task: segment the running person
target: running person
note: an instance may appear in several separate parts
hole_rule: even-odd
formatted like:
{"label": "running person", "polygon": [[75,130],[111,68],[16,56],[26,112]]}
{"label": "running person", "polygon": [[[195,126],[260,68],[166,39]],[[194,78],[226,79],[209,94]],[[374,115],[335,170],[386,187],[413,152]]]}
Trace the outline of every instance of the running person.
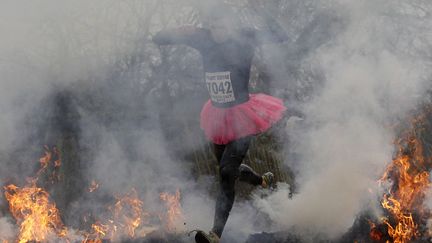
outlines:
{"label": "running person", "polygon": [[221,236],[234,202],[235,194],[234,187],[237,179],[256,186],[260,185],[266,188],[273,184],[273,174],[268,172],[261,176],[242,163],[250,144],[252,137],[267,130],[275,123],[281,119],[286,109],[282,100],[262,93],[250,94],[248,89],[250,74],[250,70],[255,48],[264,43],[276,43],[286,41],[287,37],[280,25],[271,18],[265,17],[269,29],[260,31],[253,29],[245,28],[233,29],[233,16],[230,10],[221,6],[214,9],[208,17],[208,28],[183,27],[161,31],[154,36],[153,40],[157,45],[185,44],[199,51],[202,57],[206,83],[210,98],[201,111],[201,126],[207,138],[213,143],[215,155],[219,164],[220,186],[220,192],[217,198],[213,227],[209,234],[199,230],[195,237],[196,242],[217,243]]}

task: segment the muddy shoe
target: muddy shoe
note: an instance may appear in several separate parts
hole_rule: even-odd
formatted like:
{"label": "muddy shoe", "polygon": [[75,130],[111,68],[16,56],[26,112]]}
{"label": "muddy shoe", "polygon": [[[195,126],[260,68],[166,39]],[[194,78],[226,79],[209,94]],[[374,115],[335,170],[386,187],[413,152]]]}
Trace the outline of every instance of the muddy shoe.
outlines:
{"label": "muddy shoe", "polygon": [[267,172],[263,174],[262,177],[263,182],[262,185],[263,188],[275,189],[275,183],[274,176],[272,172]]}
{"label": "muddy shoe", "polygon": [[208,234],[203,231],[199,230],[196,230],[195,241],[197,243],[219,243],[220,239],[219,238],[214,232],[210,231]]}

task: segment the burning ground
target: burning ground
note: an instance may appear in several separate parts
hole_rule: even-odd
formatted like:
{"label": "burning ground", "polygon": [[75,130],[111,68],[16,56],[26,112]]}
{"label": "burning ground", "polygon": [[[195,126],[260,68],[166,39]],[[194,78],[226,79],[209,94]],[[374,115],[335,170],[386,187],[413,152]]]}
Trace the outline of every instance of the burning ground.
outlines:
{"label": "burning ground", "polygon": [[[162,192],[159,196],[161,207],[158,212],[147,212],[134,187],[122,195],[114,196],[111,204],[107,206],[103,215],[94,215],[94,212],[87,212],[82,217],[83,223],[82,227],[87,229],[78,230],[69,228],[64,225],[61,214],[46,188],[39,187],[43,184],[54,184],[59,178],[55,171],[61,166],[61,160],[56,149],[45,148],[45,155],[39,160],[41,167],[34,177],[26,179],[26,183],[20,187],[12,184],[4,186],[4,193],[9,205],[9,209],[19,229],[19,233],[15,237],[11,236],[2,239],[5,243],[14,240],[18,242],[77,242],[90,243],[111,241],[118,242],[127,239],[140,239],[156,237],[160,241],[164,240],[168,241],[170,235],[180,234],[184,229],[181,225],[184,219],[180,203],[180,191],[178,190],[174,193]],[[100,186],[94,180],[88,189],[88,193],[95,193]],[[49,174],[48,181],[43,183],[41,179],[43,175]],[[153,236],[156,234],[163,234],[163,236]],[[53,171],[48,170],[51,166]]]}
{"label": "burning ground", "polygon": [[[271,234],[256,234],[251,236],[247,242],[330,242],[427,242],[431,241],[430,222],[430,209],[428,203],[430,199],[430,177],[432,144],[430,142],[430,135],[432,131],[432,115],[430,111],[430,104],[417,115],[413,114],[413,118],[395,127],[399,132],[399,137],[394,141],[395,150],[393,159],[385,169],[381,178],[375,182],[381,189],[375,200],[380,202],[378,209],[373,205],[363,210],[356,218],[353,225],[340,237],[331,239],[324,235],[305,237],[305,234],[295,233],[300,231],[294,227],[290,230]],[[369,193],[375,195],[371,188]]]}
{"label": "burning ground", "polygon": [[[4,193],[9,205],[10,214],[15,220],[19,232],[2,237],[3,242],[15,241],[20,242],[51,242],[51,241],[92,243],[103,242],[179,242],[187,241],[184,216],[181,205],[181,194],[179,189],[172,193],[163,192],[158,195],[161,205],[158,211],[148,211],[134,188],[123,191],[123,195],[116,195],[106,201],[104,212],[95,213],[90,211],[83,213],[80,229],[71,228],[64,225],[61,214],[47,189],[62,179],[59,172],[62,165],[61,156],[56,147],[52,149],[45,147],[44,156],[39,159],[39,168],[34,176],[26,179],[22,186],[11,184],[4,186]],[[380,217],[366,210],[358,216],[354,224],[341,238],[329,239],[324,236],[305,237],[294,229],[277,233],[263,233],[251,235],[246,242],[329,242],[428,242],[432,237],[429,227],[430,221],[430,211],[427,204],[430,196],[430,177],[429,173],[431,165],[432,145],[429,140],[432,133],[432,114],[429,106],[419,115],[415,115],[413,119],[406,123],[395,127],[399,132],[399,137],[395,142],[396,150],[392,161],[385,170],[382,176],[376,183],[382,188],[386,190],[379,199],[382,209]],[[100,185],[94,179],[86,190],[89,198],[97,196]]]}

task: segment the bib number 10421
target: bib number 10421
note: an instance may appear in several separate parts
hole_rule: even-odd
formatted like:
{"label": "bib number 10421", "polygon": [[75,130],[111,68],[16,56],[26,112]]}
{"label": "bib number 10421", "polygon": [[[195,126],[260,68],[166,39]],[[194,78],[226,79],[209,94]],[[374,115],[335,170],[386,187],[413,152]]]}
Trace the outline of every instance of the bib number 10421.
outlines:
{"label": "bib number 10421", "polygon": [[213,73],[206,73],[206,77],[205,75],[207,87],[208,90],[212,101],[218,103],[226,103],[235,101],[235,98],[234,93],[232,88],[232,84],[230,74],[230,72],[217,72]]}

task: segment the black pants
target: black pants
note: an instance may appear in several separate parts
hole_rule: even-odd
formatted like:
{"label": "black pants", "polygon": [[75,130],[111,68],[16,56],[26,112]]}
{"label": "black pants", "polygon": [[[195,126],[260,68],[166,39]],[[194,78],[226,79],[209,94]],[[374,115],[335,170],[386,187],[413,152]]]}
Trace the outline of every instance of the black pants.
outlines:
{"label": "black pants", "polygon": [[220,145],[214,144],[214,152],[219,163],[220,185],[219,194],[216,201],[214,224],[212,231],[221,237],[222,233],[235,199],[235,181],[238,179],[253,185],[262,185],[262,177],[255,172],[248,166],[241,164],[248,150],[252,137],[246,137],[234,141],[226,145]]}

